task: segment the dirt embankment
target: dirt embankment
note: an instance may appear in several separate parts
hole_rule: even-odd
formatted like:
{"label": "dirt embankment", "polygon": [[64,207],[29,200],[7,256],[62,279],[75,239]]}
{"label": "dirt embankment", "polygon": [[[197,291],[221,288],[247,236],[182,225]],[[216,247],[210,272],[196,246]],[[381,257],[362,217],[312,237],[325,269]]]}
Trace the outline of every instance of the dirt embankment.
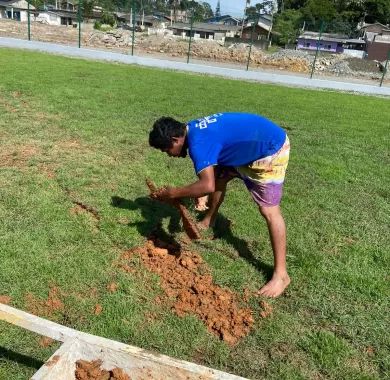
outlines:
{"label": "dirt embankment", "polygon": [[[320,75],[378,80],[382,75],[378,63],[351,57],[341,54],[329,54],[321,53],[315,64],[315,75]],[[310,72],[314,59],[314,54],[300,50],[287,50],[283,49],[271,54],[252,46],[250,64],[254,68],[261,68],[287,72],[306,73]],[[198,60],[211,61],[232,65],[242,65],[247,63],[249,48],[248,44],[234,44],[230,47],[224,46],[213,40],[198,39],[192,42],[191,57]],[[135,54],[140,55],[150,54],[173,59],[185,59],[188,51],[188,42],[171,35],[147,35],[147,33],[135,33]],[[109,50],[129,54],[132,44],[132,32],[121,29],[105,32],[94,30],[92,24],[83,24],[82,29],[81,46]],[[32,22],[31,27],[32,40],[52,42],[73,46],[78,46],[78,29],[70,27],[49,25],[36,22]],[[27,24],[4,19],[0,19],[0,36],[8,36],[27,39]]]}

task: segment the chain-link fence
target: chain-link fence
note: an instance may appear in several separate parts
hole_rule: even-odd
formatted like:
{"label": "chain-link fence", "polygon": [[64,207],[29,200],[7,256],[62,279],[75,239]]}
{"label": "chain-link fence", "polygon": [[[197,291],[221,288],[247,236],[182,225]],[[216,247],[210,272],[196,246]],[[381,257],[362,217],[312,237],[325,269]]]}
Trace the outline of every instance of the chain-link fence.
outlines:
{"label": "chain-link fence", "polygon": [[0,7],[0,35],[37,41],[43,41],[74,46],[106,50],[127,54],[201,64],[212,64],[216,66],[270,72],[286,72],[303,77],[316,78],[341,78],[345,81],[359,81],[380,86],[390,85],[390,76],[388,72],[388,64],[390,53],[390,29],[384,33],[367,27],[359,28],[354,24],[337,20],[330,21],[318,20],[298,20],[294,26],[285,26],[283,17],[266,8],[261,12],[248,13],[244,7],[240,18],[216,14],[202,3],[173,1],[170,9],[157,3],[138,0],[128,0],[116,9],[103,9],[90,0],[81,0],[76,4],[59,0],[52,4],[37,8],[25,0],[20,0],[13,5]]}

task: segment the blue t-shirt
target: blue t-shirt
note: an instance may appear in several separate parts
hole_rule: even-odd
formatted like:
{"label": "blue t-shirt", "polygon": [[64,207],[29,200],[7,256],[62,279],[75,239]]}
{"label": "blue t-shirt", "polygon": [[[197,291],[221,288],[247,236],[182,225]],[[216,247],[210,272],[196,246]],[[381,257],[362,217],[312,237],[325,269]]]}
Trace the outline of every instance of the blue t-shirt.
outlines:
{"label": "blue t-shirt", "polygon": [[220,113],[198,119],[189,122],[187,135],[188,139],[189,154],[194,164],[195,170],[197,174],[208,166],[218,165],[225,166],[241,166],[276,153],[284,144],[286,137],[286,133],[283,129],[267,119],[259,115],[242,113]]}

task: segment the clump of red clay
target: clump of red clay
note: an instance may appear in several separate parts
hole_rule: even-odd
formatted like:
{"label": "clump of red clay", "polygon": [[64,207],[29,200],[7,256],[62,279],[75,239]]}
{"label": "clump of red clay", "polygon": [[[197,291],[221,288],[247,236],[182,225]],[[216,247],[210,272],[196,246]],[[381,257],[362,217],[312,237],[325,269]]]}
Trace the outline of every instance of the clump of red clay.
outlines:
{"label": "clump of red clay", "polygon": [[48,337],[41,337],[38,342],[39,346],[42,347],[48,347],[55,343],[56,342],[52,339]]}
{"label": "clump of red clay", "polygon": [[240,339],[248,334],[254,322],[251,308],[239,308],[237,295],[229,290],[215,285],[201,257],[197,254],[186,251],[179,252],[173,251],[170,245],[157,239],[147,241],[146,246],[133,249],[124,253],[122,259],[128,259],[135,255],[139,255],[144,265],[151,271],[159,275],[161,279],[161,286],[168,297],[174,301],[173,308],[177,315],[182,316],[189,314],[195,314],[204,322],[208,330],[230,345],[235,345]]}
{"label": "clump of red clay", "polygon": [[119,368],[115,368],[111,370],[105,370],[101,368],[102,360],[87,361],[83,360],[78,360],[76,363],[76,367],[75,376],[76,380],[132,380],[123,370]]}
{"label": "clump of red clay", "polygon": [[11,297],[6,295],[0,295],[0,303],[2,303],[8,305],[11,301]]}

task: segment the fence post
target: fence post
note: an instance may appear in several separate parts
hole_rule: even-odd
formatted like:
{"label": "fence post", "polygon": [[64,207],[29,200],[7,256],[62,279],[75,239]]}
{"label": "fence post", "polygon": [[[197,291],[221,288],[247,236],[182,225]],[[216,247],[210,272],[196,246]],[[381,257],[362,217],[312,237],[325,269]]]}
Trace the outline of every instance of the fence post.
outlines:
{"label": "fence post", "polygon": [[246,71],[250,70],[249,69],[250,60],[252,47],[253,43],[253,38],[255,27],[258,23],[258,18],[253,20],[253,24],[251,34],[251,40],[250,44],[248,57],[247,62]]}
{"label": "fence post", "polygon": [[30,3],[31,2],[27,1],[28,7],[27,13],[28,21],[28,39],[30,42],[31,38],[31,34],[30,21]]}
{"label": "fence post", "polygon": [[315,67],[315,65],[319,51],[320,46],[320,42],[324,26],[324,21],[321,21],[320,31],[319,36],[317,43],[317,47],[315,57],[313,62],[312,69],[310,77],[310,79],[312,79]]}
{"label": "fence post", "polygon": [[135,14],[136,12],[135,7],[135,0],[132,0],[132,6],[131,10],[132,18],[132,46],[131,53],[132,57],[134,55],[134,51],[135,35],[135,21],[136,19]]}
{"label": "fence post", "polygon": [[189,63],[190,57],[191,47],[192,39],[193,23],[193,14],[191,14],[190,29],[189,44],[187,56],[187,64]]}
{"label": "fence post", "polygon": [[79,0],[78,9],[78,46],[80,49],[81,45],[81,20],[82,4],[82,0]]}
{"label": "fence post", "polygon": [[380,83],[380,87],[382,87],[382,84],[385,76],[387,72],[387,69],[390,58],[390,51],[389,49],[388,54],[386,62],[383,73]]}

